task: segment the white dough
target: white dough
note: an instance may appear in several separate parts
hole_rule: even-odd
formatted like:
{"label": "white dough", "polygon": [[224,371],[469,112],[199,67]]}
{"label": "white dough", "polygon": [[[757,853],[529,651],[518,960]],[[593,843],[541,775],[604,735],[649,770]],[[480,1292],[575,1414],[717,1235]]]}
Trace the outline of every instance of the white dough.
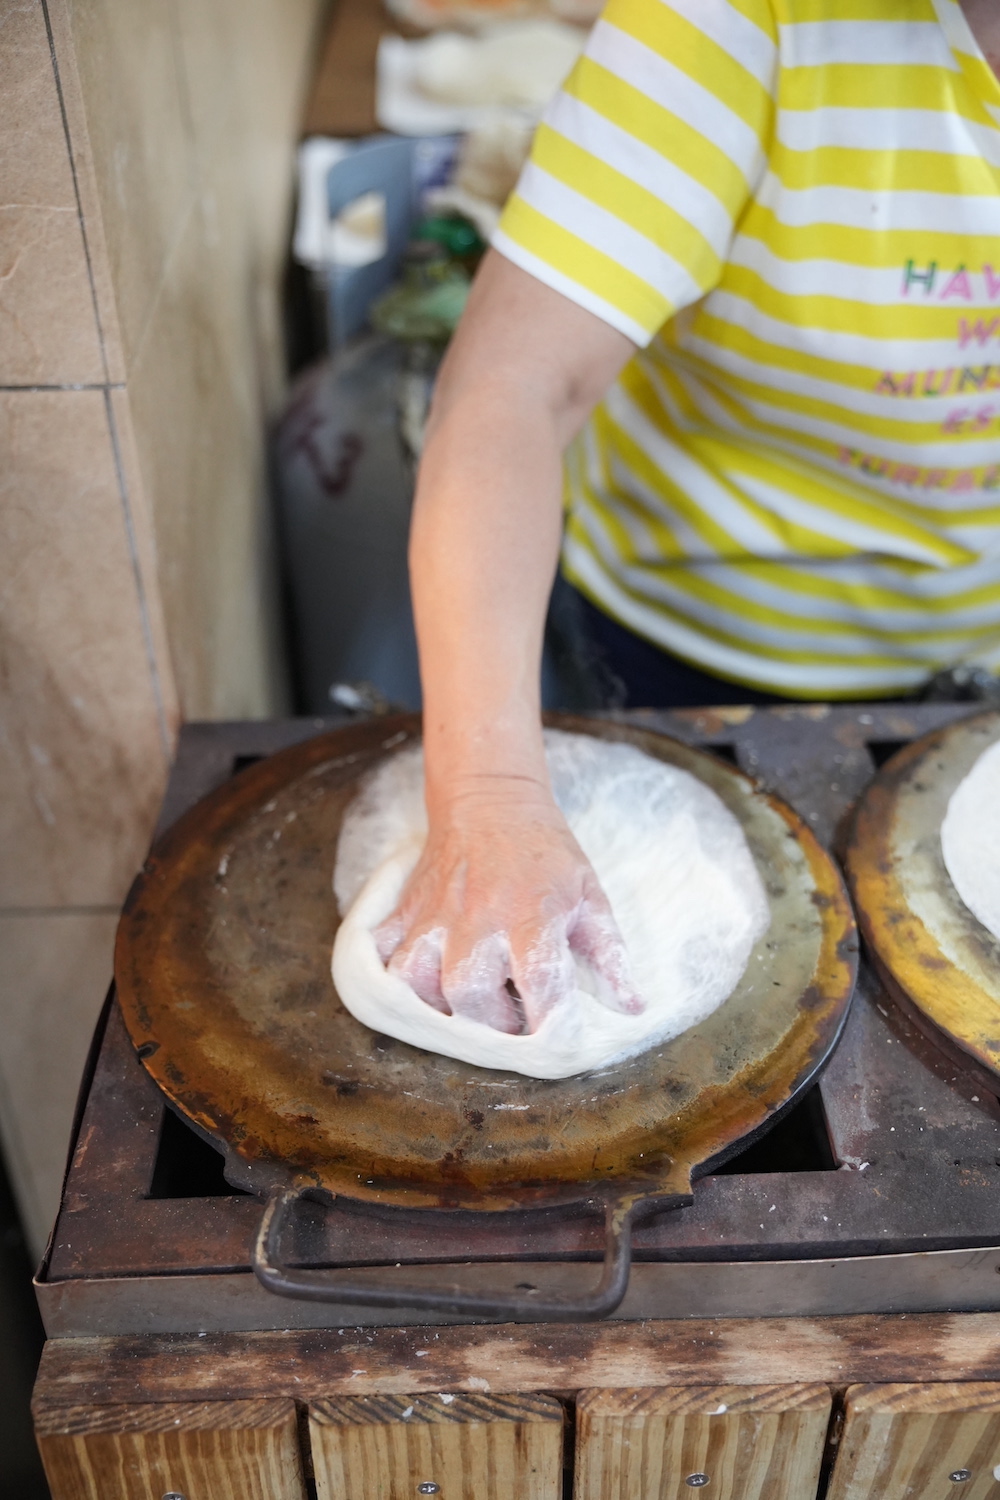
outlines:
{"label": "white dough", "polygon": [[334,886],[343,919],[333,950],[333,978],[343,1004],[365,1025],[411,1044],[485,1067],[511,1070],[539,1078],[561,1078],[609,1065],[671,1039],[708,1016],[732,993],[770,919],[766,893],[739,823],[713,791],[692,776],[624,744],[548,730],[545,749],[556,800],[599,877],[625,940],[636,986],[647,1005],[642,1015],[628,1016],[609,1010],[595,998],[596,981],[588,966],[577,959],[577,993],[554,1007],[534,1034],[508,1035],[468,1018],[440,1013],[419,999],[406,982],[383,967],[371,932],[393,911],[426,837],[420,748],[399,752],[370,776],[347,811],[338,844]]}
{"label": "white dough", "polygon": [[983,925],[1000,941],[1000,741],[985,750],[951,796],[941,830],[941,844],[945,867],[962,901]]}

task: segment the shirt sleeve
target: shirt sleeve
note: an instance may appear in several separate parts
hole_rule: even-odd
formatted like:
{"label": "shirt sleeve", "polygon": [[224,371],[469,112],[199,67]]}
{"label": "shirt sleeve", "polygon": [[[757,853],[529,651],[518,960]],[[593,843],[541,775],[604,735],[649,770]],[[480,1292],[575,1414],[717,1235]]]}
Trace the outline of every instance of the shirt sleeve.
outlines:
{"label": "shirt sleeve", "polygon": [[539,126],[529,158],[494,236],[494,247],[513,262],[645,346],[669,317],[706,294],[718,281],[739,218],[764,170],[773,121],[778,38],[770,0],[610,0],[583,54]]}

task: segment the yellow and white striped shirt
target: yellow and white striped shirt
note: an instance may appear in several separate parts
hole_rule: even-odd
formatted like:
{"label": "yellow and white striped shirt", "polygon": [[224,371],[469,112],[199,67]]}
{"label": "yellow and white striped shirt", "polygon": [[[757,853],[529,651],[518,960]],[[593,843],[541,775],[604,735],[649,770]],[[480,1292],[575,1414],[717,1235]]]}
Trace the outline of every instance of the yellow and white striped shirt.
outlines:
{"label": "yellow and white striped shirt", "polygon": [[590,598],[635,631],[715,675],[797,697],[873,696],[911,689],[941,667],[967,660],[1000,670],[1000,87],[954,0],[610,0],[584,55],[549,111],[494,242],[503,255],[630,336],[640,347],[568,457],[565,571]]}

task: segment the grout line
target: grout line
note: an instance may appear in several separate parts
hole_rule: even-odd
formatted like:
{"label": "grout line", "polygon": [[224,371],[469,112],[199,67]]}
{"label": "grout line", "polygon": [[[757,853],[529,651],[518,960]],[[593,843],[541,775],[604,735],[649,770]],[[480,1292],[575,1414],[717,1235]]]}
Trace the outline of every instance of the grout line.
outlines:
{"label": "grout line", "polygon": [[117,424],[111,398],[110,388],[105,388],[104,398],[130,558],[138,599],[145,648],[153,689],[162,748],[168,765],[172,758],[171,738],[163,696],[162,681],[153,638],[148,601],[141,568],[128,488],[123,465]]}
{"label": "grout line", "polygon": [[126,389],[123,382],[100,382],[98,383],[34,384],[23,385],[11,384],[0,384],[0,393],[22,392],[27,393],[39,393],[71,391],[75,392],[88,391],[104,391],[108,389]]}
{"label": "grout line", "polygon": [[72,905],[70,906],[0,906],[0,919],[7,917],[26,917],[72,915],[86,916],[116,914],[121,911],[118,905]]}
{"label": "grout line", "polygon": [[101,358],[105,381],[110,378],[105,339],[94,277],[92,260],[80,193],[77,167],[74,155],[48,4],[48,0],[41,0],[53,72],[73,183],[78,219],[83,245]]}

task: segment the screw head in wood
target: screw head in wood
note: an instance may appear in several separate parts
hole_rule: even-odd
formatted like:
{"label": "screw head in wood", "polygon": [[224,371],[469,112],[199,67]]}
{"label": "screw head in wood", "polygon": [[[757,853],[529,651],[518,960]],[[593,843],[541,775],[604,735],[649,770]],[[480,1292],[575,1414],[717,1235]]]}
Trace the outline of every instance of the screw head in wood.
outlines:
{"label": "screw head in wood", "polygon": [[951,1472],[949,1478],[952,1483],[966,1483],[972,1476],[972,1471],[966,1468],[961,1468]]}
{"label": "screw head in wood", "polygon": [[181,1492],[172,1491],[164,1493],[162,1500],[186,1500],[186,1498]]}
{"label": "screw head in wood", "polygon": [[435,1481],[426,1481],[421,1483],[417,1487],[417,1493],[424,1495],[431,1495],[439,1493],[440,1487]]}
{"label": "screw head in wood", "polygon": [[709,1484],[710,1480],[710,1476],[706,1473],[702,1472],[696,1472],[687,1476],[685,1482],[687,1486],[694,1487],[703,1487]]}

